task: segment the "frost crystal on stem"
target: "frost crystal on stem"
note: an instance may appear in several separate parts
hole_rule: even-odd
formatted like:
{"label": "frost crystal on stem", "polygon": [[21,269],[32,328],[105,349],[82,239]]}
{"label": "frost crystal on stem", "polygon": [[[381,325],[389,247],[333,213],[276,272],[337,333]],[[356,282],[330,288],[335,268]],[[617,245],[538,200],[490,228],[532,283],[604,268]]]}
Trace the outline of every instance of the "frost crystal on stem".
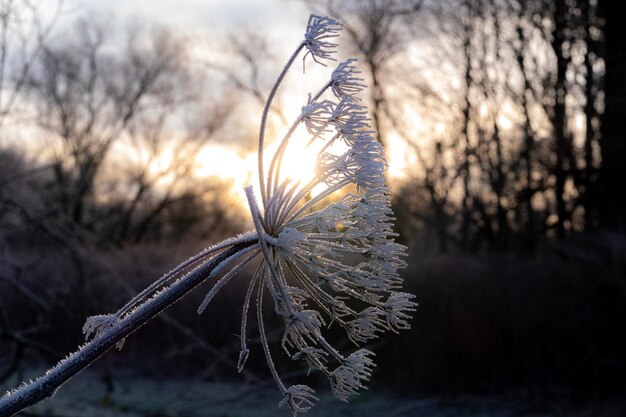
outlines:
{"label": "frost crystal on stem", "polygon": [[364,90],[366,87],[362,78],[357,75],[361,73],[354,64],[358,61],[354,57],[336,66],[338,67],[333,71],[330,82],[332,90],[336,97],[340,99],[346,97],[353,99],[358,100],[357,94]]}

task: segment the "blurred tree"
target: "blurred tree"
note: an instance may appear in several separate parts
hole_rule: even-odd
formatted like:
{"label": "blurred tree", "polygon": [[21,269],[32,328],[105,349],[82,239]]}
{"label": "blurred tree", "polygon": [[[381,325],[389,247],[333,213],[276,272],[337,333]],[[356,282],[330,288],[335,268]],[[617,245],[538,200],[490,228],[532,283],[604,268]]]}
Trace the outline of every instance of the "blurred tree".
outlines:
{"label": "blurred tree", "polygon": [[[254,99],[262,109],[266,100],[265,92],[271,88],[271,79],[266,79],[265,74],[269,72],[267,68],[276,64],[271,50],[268,46],[268,39],[264,38],[262,34],[250,30],[248,31],[239,29],[235,32],[231,33],[227,36],[226,47],[223,41],[209,47],[220,52],[215,57],[206,58],[203,63],[211,70],[223,75],[229,83],[237,90]],[[288,122],[279,104],[272,106],[271,110],[282,125],[286,126]]]}
{"label": "blurred tree", "polygon": [[[131,120],[121,141],[126,151],[126,158],[117,157],[115,163],[117,176],[111,174],[103,179],[104,184],[100,188],[108,188],[109,202],[97,205],[102,210],[99,227],[113,241],[121,244],[127,241],[138,242],[151,237],[180,237],[194,225],[203,223],[210,230],[215,229],[204,221],[208,216],[218,226],[227,208],[214,203],[221,193],[227,192],[223,183],[215,178],[205,181],[195,179],[195,171],[198,166],[197,156],[209,139],[214,137],[226,121],[231,110],[229,103],[221,101],[202,107],[203,111],[193,114],[191,109],[183,127],[177,127],[178,133],[173,133],[167,125],[172,115],[186,105],[176,100],[167,105],[149,107],[149,111],[139,113]],[[189,105],[200,105],[195,99]]]}
{"label": "blurred tree", "polygon": [[[161,29],[130,26],[123,31],[95,20],[81,19],[67,32],[48,37],[51,26],[42,27],[38,9],[25,1],[0,2],[0,127],[5,127],[0,150],[0,324],[0,380],[9,376],[36,355],[61,359],[55,348],[68,342],[74,345],[85,315],[120,302],[133,282],[110,284],[117,275],[106,256],[121,256],[114,246],[149,241],[169,241],[193,234],[194,239],[210,240],[240,228],[228,184],[216,178],[204,180],[195,177],[199,152],[209,139],[216,138],[229,116],[233,103],[203,87],[206,79],[191,69],[185,41]],[[69,329],[68,333],[48,334],[51,327]],[[37,129],[33,129],[33,120],[23,116],[34,113]],[[19,26],[27,23],[36,25],[31,31]],[[174,261],[162,256],[163,268]],[[11,146],[26,145],[15,151]]]}
{"label": "blurred tree", "polygon": [[[406,213],[417,216],[414,224],[439,229],[438,239],[450,239],[449,231],[457,230],[456,246],[463,250],[522,248],[530,251],[543,236],[563,237],[569,233],[594,229],[599,205],[610,208],[620,203],[597,202],[599,168],[606,150],[599,141],[603,75],[601,58],[602,28],[595,1],[589,0],[491,0],[401,1],[391,3],[336,1],[310,2],[343,20],[369,76],[384,80],[385,90],[372,89],[373,123],[381,138],[393,136],[404,138],[418,160],[412,184],[408,181],[400,198]],[[415,204],[411,192],[426,198],[429,204]],[[448,242],[440,242],[439,247],[448,249]],[[620,177],[607,173],[608,178]]]}
{"label": "blurred tree", "polygon": [[338,18],[349,36],[354,51],[362,60],[362,64],[366,70],[366,74],[369,79],[370,91],[369,97],[372,107],[372,124],[380,143],[385,143],[386,137],[383,119],[387,111],[387,99],[383,80],[388,74],[390,63],[394,56],[402,52],[408,39],[406,35],[406,25],[414,23],[425,0],[378,0],[356,1],[334,0],[314,0],[310,3],[321,8],[324,13]]}
{"label": "blurred tree", "polygon": [[568,176],[568,171],[573,169],[571,153],[572,152],[571,137],[567,128],[566,111],[567,87],[566,73],[571,60],[571,51],[566,50],[570,44],[568,25],[570,21],[566,0],[545,1],[545,10],[544,17],[549,18],[550,28],[546,36],[549,40],[554,55],[556,68],[554,81],[549,90],[550,105],[547,106],[548,116],[553,129],[555,162],[552,169],[555,179],[554,193],[556,204],[556,233],[558,237],[565,237],[565,222],[567,218],[565,187]]}
{"label": "blurred tree", "polygon": [[[37,7],[29,1],[15,0],[0,0],[0,226],[0,301],[0,382],[4,381],[15,372],[26,355],[30,353],[49,353],[54,350],[46,343],[38,341],[36,336],[48,327],[50,307],[47,297],[38,291],[34,291],[23,282],[23,264],[19,262],[9,244],[12,238],[13,225],[21,223],[20,219],[30,214],[24,206],[38,201],[33,193],[28,180],[34,175],[46,170],[49,166],[33,167],[30,160],[14,148],[15,138],[5,134],[13,128],[23,108],[23,93],[34,62],[38,57],[43,44],[59,17],[61,2],[51,2],[53,12],[51,16],[43,17]],[[24,306],[29,309],[29,320],[18,320],[8,314],[11,306],[6,304],[6,298],[13,296]]]}
{"label": "blurred tree", "polygon": [[37,6],[26,0],[0,0],[0,129],[5,124],[7,117],[13,114],[14,107],[20,104],[20,97],[31,71],[32,66],[38,57],[44,42],[48,37],[57,21],[61,11],[61,1],[53,2],[53,15],[46,18],[42,17],[40,11]]}
{"label": "blurred tree", "polygon": [[140,46],[138,32],[134,30],[128,31],[124,54],[120,56],[106,52],[104,46],[106,30],[99,24],[82,20],[77,23],[75,34],[65,42],[49,42],[45,45],[36,70],[30,78],[28,87],[38,109],[38,124],[59,139],[54,158],[58,165],[55,174],[58,196],[62,209],[75,223],[88,227],[93,220],[85,217],[88,202],[93,195],[95,181],[105,159],[115,142],[120,139],[129,123],[143,107],[150,104],[151,99],[156,101],[169,99],[173,88],[171,75],[177,74],[180,69],[181,50],[180,45],[164,33],[150,40],[150,49]]}
{"label": "blurred tree", "polygon": [[37,124],[50,135],[49,152],[55,164],[53,187],[51,197],[61,213],[77,225],[119,244],[127,240],[140,241],[166,217],[187,212],[178,210],[185,201],[202,198],[202,187],[192,188],[191,182],[182,181],[193,176],[197,154],[205,144],[222,126],[227,118],[230,106],[220,99],[208,106],[202,104],[204,98],[197,87],[204,82],[191,72],[184,42],[163,29],[145,30],[138,26],[128,27],[119,40],[100,22],[82,19],[78,21],[70,37],[48,41],[28,82],[30,96],[38,111]]}

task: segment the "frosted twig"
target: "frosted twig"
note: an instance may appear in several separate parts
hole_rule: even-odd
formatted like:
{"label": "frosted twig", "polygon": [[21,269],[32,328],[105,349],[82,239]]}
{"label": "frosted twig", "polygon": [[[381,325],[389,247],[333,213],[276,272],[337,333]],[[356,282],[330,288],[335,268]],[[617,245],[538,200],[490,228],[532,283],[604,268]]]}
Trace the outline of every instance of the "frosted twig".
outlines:
{"label": "frosted twig", "polygon": [[85,344],[33,382],[24,385],[8,393],[0,399],[0,416],[4,417],[12,415],[51,396],[62,384],[84,369],[103,354],[155,316],[178,300],[210,276],[211,272],[225,259],[255,244],[251,242],[236,245],[197,267],[186,275],[142,304],[97,337]]}

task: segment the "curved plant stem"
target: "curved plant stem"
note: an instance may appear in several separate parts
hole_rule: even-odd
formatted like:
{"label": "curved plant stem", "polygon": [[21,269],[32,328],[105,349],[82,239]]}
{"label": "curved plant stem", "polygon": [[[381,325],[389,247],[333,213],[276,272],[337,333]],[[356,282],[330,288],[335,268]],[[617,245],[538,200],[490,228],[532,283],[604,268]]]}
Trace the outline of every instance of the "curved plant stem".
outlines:
{"label": "curved plant stem", "polygon": [[305,45],[303,40],[291,56],[279,75],[266,101],[263,112],[260,125],[259,138],[258,163],[259,169],[260,191],[264,208],[267,202],[267,198],[264,181],[263,156],[264,139],[267,120],[272,102],[281,83],[295,59]]}
{"label": "curved plant stem", "polygon": [[237,244],[197,267],[164,290],[145,302],[116,323],[106,332],[85,344],[77,351],[46,372],[44,376],[9,393],[0,399],[0,417],[8,417],[53,395],[56,390],[64,383],[84,369],[118,343],[168,307],[173,304],[210,276],[212,271],[219,266],[221,262],[257,243],[254,241]]}
{"label": "curved plant stem", "polygon": [[[268,198],[278,185],[279,180],[280,168],[287,143],[300,123],[302,122],[304,115],[301,113],[291,126],[289,130],[283,138],[273,156],[267,178],[268,184],[267,190]],[[329,81],[310,99],[309,103],[316,102],[331,85]],[[317,133],[311,138],[309,144],[315,139],[320,136],[321,133]],[[274,178],[273,189],[272,188],[272,178]],[[275,165],[277,167],[275,175],[274,173]]]}

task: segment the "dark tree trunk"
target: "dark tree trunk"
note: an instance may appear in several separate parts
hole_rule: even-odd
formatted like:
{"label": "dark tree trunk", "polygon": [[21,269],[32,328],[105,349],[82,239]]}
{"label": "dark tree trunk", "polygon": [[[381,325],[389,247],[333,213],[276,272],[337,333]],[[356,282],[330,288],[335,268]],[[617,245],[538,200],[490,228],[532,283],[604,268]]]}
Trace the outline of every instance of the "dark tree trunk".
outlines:
{"label": "dark tree trunk", "polygon": [[555,0],[554,5],[554,25],[552,45],[556,60],[556,76],[554,88],[554,104],[551,120],[554,131],[555,141],[555,154],[556,158],[554,170],[555,180],[555,196],[557,220],[556,231],[558,237],[564,237],[565,233],[566,206],[565,201],[565,187],[567,176],[566,161],[568,161],[568,140],[566,130],[566,73],[569,59],[565,55],[564,49],[566,41],[565,35],[567,22],[566,15],[566,0]]}
{"label": "dark tree trunk", "polygon": [[533,178],[535,143],[534,133],[531,125],[530,104],[530,99],[533,93],[529,77],[529,71],[525,59],[525,52],[527,48],[527,40],[522,23],[527,12],[527,6],[525,1],[521,1],[516,30],[519,42],[519,46],[515,49],[515,57],[523,79],[523,90],[520,96],[521,106],[523,110],[524,123],[524,144],[519,156],[520,168],[523,169],[522,177],[525,183],[520,196],[520,200],[526,215],[526,219],[524,238],[524,244],[527,249],[533,250],[535,245],[537,229],[536,228],[535,213],[532,204],[533,194],[534,196]]}
{"label": "dark tree trunk", "polygon": [[596,96],[598,91],[596,78],[594,73],[593,66],[597,58],[597,46],[592,33],[594,26],[595,8],[590,4],[589,0],[581,0],[581,9],[583,16],[584,31],[586,50],[584,62],[585,72],[585,105],[584,109],[585,117],[585,131],[584,154],[585,165],[584,176],[584,186],[583,203],[585,214],[585,230],[589,231],[594,229],[597,225],[597,198],[596,193],[597,169],[594,163],[594,146],[597,140],[596,128],[597,124],[597,112],[595,104]]}
{"label": "dark tree trunk", "polygon": [[602,160],[599,195],[599,210],[600,224],[605,229],[621,233],[626,233],[626,170],[626,51],[626,37],[622,28],[623,2],[611,0],[599,0],[598,4],[600,13],[604,16],[605,22],[604,32],[605,42],[604,47],[605,75],[604,79],[605,107],[602,120],[601,154]]}
{"label": "dark tree trunk", "polygon": [[463,123],[461,135],[463,139],[463,149],[462,158],[460,166],[460,175],[462,183],[462,197],[461,240],[461,245],[463,250],[467,250],[469,246],[469,241],[471,217],[471,211],[472,201],[469,188],[470,180],[470,156],[472,152],[469,136],[470,118],[471,105],[470,96],[470,91],[472,83],[471,63],[472,59],[471,43],[472,31],[473,5],[471,1],[467,1],[465,5],[467,9],[466,23],[464,25],[463,51],[465,68],[463,82],[464,82],[465,94],[462,111]]}

